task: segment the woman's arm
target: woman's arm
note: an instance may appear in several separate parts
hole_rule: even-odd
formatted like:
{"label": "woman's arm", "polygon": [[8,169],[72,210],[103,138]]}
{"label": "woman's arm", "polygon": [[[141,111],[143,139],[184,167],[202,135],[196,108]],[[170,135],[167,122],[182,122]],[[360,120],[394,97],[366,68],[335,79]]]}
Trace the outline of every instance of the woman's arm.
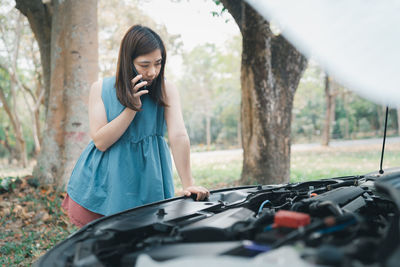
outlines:
{"label": "woman's arm", "polygon": [[180,102],[179,93],[176,87],[169,82],[165,81],[165,92],[167,107],[165,107],[165,117],[167,125],[169,142],[177,171],[182,183],[185,195],[189,196],[193,193],[197,194],[197,200],[203,200],[209,196],[209,191],[203,187],[194,185],[194,180],[192,176],[190,164],[190,141],[184,124]]}
{"label": "woman's arm", "polygon": [[[121,137],[132,121],[136,114],[136,111],[126,108],[123,112],[110,122],[108,122],[104,105],[101,95],[102,95],[102,81],[96,81],[91,88],[89,98],[89,113],[90,135],[96,147],[101,151],[105,151]],[[141,107],[140,96],[149,92],[148,90],[144,90],[132,94],[132,99],[134,98]],[[137,76],[131,82],[135,82],[141,77]]]}

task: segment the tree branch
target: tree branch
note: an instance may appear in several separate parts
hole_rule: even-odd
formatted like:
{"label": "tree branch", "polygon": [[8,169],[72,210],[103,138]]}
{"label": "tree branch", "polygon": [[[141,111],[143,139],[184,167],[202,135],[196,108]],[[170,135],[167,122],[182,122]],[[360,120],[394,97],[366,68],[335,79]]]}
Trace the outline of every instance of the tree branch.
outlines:
{"label": "tree branch", "polygon": [[8,73],[12,81],[17,84],[18,87],[25,90],[30,94],[34,101],[35,103],[37,100],[35,96],[31,90],[31,89],[26,86],[26,85],[22,83],[18,77],[17,77],[15,72],[14,71],[10,71],[1,61],[0,64],[0,69],[2,69]]}
{"label": "tree branch", "polygon": [[37,40],[46,40],[47,45],[50,45],[51,35],[50,37],[51,31],[51,12],[49,4],[43,4],[41,0],[16,0],[16,8],[23,14],[27,17],[29,22]]}
{"label": "tree branch", "polygon": [[243,5],[247,4],[245,3],[241,0],[240,1],[236,0],[221,0],[222,3],[224,7],[225,7],[235,20],[241,32],[242,30],[242,24],[243,22],[242,17]]}

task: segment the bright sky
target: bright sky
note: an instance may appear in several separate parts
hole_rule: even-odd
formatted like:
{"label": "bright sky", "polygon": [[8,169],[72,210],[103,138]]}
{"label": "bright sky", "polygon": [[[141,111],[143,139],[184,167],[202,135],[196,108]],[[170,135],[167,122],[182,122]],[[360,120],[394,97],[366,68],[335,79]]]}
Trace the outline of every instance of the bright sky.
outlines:
{"label": "bright sky", "polygon": [[[219,12],[223,6],[218,6],[211,0],[183,0],[179,1],[167,0],[143,0],[140,8],[158,23],[166,25],[168,32],[175,34],[180,34],[184,44],[184,50],[190,50],[196,45],[208,42],[215,43],[220,45],[233,36],[240,33],[238,28],[234,20],[227,11],[222,17],[213,17],[211,13],[213,11]],[[225,19],[229,19],[229,21],[225,23]]]}
{"label": "bright sky", "polygon": [[[182,0],[178,1],[168,0],[142,0],[141,6],[142,10],[158,23],[165,25],[169,33],[174,34],[180,34],[183,42],[183,50],[189,51],[197,45],[208,43],[213,43],[221,46],[229,39],[236,35],[240,34],[239,28],[229,12],[225,11],[222,17],[213,17],[212,11],[220,12],[223,6],[218,6],[211,0]],[[184,71],[182,65],[180,56],[169,56],[167,63],[167,68],[175,75],[183,75]]]}
{"label": "bright sky", "polygon": [[[211,11],[221,12],[222,6],[218,6],[211,0],[140,0],[140,8],[158,23],[165,25],[169,33],[174,34],[180,34],[183,42],[183,50],[188,51],[198,45],[207,43],[213,43],[222,46],[228,40],[234,36],[240,34],[239,28],[229,12],[225,11],[222,17],[213,17]],[[173,57],[169,54],[168,64],[175,75],[181,73],[181,66],[180,57],[177,56]],[[15,1],[7,7],[13,8]],[[3,6],[1,9],[7,8]]]}

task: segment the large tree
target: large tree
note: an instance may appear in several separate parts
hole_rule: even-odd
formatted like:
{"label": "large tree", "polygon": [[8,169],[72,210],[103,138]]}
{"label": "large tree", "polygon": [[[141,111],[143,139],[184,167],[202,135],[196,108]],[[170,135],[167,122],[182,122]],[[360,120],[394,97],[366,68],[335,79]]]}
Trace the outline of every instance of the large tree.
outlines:
{"label": "large tree", "polygon": [[38,177],[43,183],[57,183],[61,188],[66,182],[77,157],[89,140],[87,117],[87,100],[90,84],[97,80],[98,70],[97,13],[97,0],[91,0],[82,1],[76,0],[54,0],[50,1],[34,0],[16,0],[16,8],[27,17],[40,49],[44,80],[46,91],[45,95],[46,115],[45,129],[43,135],[43,142],[37,165],[34,170],[34,176]]}
{"label": "large tree", "polygon": [[253,183],[283,183],[289,181],[290,167],[290,146],[291,120],[294,95],[303,72],[307,64],[306,58],[302,55],[281,35],[274,35],[270,29],[269,24],[260,14],[244,1],[230,0],[221,0],[224,6],[234,18],[241,32],[243,43],[241,71],[242,102],[241,107],[242,144],[243,148],[243,166],[241,182],[246,184]]}

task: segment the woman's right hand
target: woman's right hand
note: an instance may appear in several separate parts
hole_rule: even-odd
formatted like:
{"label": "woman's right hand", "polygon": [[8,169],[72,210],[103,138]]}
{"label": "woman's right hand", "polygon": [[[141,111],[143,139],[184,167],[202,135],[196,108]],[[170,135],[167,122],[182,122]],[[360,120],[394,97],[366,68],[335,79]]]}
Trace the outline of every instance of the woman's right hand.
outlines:
{"label": "woman's right hand", "polygon": [[140,88],[146,85],[147,85],[147,81],[145,81],[137,83],[142,77],[143,76],[139,74],[131,80],[132,87],[128,94],[129,99],[128,99],[131,104],[138,109],[141,109],[142,103],[140,97],[145,94],[146,94],[150,91],[146,90],[140,90]]}
{"label": "woman's right hand", "polygon": [[[103,102],[102,95],[102,91],[103,81],[101,80],[92,85],[89,97],[89,115],[90,131],[90,135],[95,145],[99,150],[104,152],[118,140],[123,134],[129,126],[134,118],[137,112],[131,109],[126,108],[116,117],[110,121],[108,121],[106,110]],[[140,93],[138,97],[140,101]],[[132,94],[132,98],[134,97]]]}

